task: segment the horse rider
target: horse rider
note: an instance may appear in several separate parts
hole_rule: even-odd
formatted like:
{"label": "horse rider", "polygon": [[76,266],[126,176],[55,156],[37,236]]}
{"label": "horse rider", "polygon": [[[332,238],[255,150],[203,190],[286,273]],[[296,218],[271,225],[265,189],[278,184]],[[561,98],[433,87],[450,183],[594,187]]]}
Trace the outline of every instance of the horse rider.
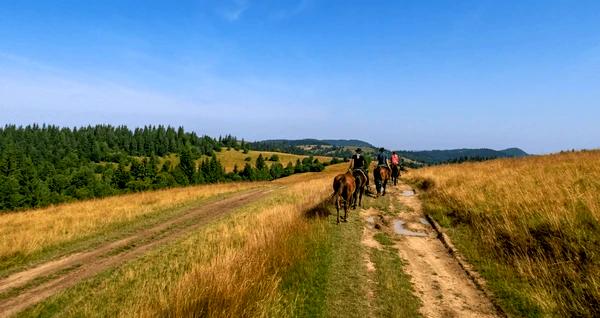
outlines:
{"label": "horse rider", "polygon": [[377,156],[378,166],[384,166],[389,168],[388,159],[387,155],[385,154],[385,150],[383,147],[379,149],[379,153]]}
{"label": "horse rider", "polygon": [[357,148],[354,155],[352,156],[350,165],[350,169],[353,170],[358,170],[362,171],[365,175],[367,180],[366,181],[366,185],[367,189],[369,188],[369,184],[368,171],[367,162],[365,158],[362,154],[362,150],[361,148]]}
{"label": "horse rider", "polygon": [[400,159],[397,153],[394,151],[392,154],[390,159],[392,167],[393,166],[399,166],[400,162]]}

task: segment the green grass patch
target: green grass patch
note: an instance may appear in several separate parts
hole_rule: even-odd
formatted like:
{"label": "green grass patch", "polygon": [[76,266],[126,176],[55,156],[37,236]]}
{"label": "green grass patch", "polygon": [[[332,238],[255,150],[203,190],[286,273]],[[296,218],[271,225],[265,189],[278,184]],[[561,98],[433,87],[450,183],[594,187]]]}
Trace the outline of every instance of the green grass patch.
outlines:
{"label": "green grass patch", "polygon": [[375,293],[376,316],[381,317],[421,317],[418,311],[421,305],[420,300],[414,295],[409,276],[403,270],[404,264],[398,255],[398,251],[389,244],[392,241],[387,234],[382,233],[378,233],[375,238],[386,247],[381,250],[370,248],[370,257],[375,266],[374,276],[376,284]]}
{"label": "green grass patch", "polygon": [[381,244],[385,246],[390,246],[394,245],[394,243],[390,237],[386,233],[382,232],[379,232],[374,235],[375,240],[376,240]]}
{"label": "green grass patch", "polygon": [[284,305],[291,316],[298,317],[363,317],[368,316],[369,302],[367,296],[368,272],[364,263],[365,248],[360,241],[362,232],[362,221],[353,209],[349,214],[348,223],[335,224],[335,219],[331,215],[328,219],[316,220],[312,230],[305,239],[311,242],[307,247],[307,253],[305,258],[290,268],[283,276],[281,291],[284,296]]}

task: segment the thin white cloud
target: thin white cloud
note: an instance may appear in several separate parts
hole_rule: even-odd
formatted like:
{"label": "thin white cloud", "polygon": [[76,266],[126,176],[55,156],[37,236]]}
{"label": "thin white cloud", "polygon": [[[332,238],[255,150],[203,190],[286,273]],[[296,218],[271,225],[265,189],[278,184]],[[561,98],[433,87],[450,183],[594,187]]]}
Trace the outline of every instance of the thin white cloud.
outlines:
{"label": "thin white cloud", "polygon": [[235,0],[231,5],[226,8],[222,8],[219,12],[222,17],[226,20],[230,22],[234,22],[240,19],[243,15],[249,8],[250,5],[248,0]]}
{"label": "thin white cloud", "polygon": [[308,0],[300,0],[294,5],[290,7],[277,10],[271,13],[270,18],[277,20],[284,20],[290,18],[303,12],[308,9],[311,5],[312,1]]}

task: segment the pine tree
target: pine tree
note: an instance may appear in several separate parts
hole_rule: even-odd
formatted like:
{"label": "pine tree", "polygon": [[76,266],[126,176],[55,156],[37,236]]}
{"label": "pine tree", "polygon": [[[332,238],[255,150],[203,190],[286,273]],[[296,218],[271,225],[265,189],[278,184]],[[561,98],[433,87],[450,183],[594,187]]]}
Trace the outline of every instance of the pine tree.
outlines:
{"label": "pine tree", "polygon": [[180,152],[179,156],[180,158],[180,162],[179,167],[186,177],[188,181],[186,184],[193,182],[194,178],[194,175],[196,171],[195,163],[192,159],[190,151],[187,147],[184,150]]}
{"label": "pine tree", "polygon": [[266,166],[265,160],[261,153],[256,160],[256,166],[255,164],[256,169],[260,171],[260,170],[264,170]]}

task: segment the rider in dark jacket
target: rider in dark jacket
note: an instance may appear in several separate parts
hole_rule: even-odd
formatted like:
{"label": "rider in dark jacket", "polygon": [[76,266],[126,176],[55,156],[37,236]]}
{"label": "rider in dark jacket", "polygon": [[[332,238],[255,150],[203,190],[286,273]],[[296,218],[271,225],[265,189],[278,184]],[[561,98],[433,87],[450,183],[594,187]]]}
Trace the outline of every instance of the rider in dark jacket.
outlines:
{"label": "rider in dark jacket", "polygon": [[385,166],[389,168],[388,162],[388,158],[384,151],[386,150],[384,148],[380,148],[379,150],[379,154],[377,156],[378,166]]}
{"label": "rider in dark jacket", "polygon": [[364,173],[367,178],[366,186],[369,187],[368,169],[367,164],[366,158],[362,155],[362,151],[360,147],[355,150],[356,153],[352,156],[351,160],[350,169],[355,170],[360,170]]}

